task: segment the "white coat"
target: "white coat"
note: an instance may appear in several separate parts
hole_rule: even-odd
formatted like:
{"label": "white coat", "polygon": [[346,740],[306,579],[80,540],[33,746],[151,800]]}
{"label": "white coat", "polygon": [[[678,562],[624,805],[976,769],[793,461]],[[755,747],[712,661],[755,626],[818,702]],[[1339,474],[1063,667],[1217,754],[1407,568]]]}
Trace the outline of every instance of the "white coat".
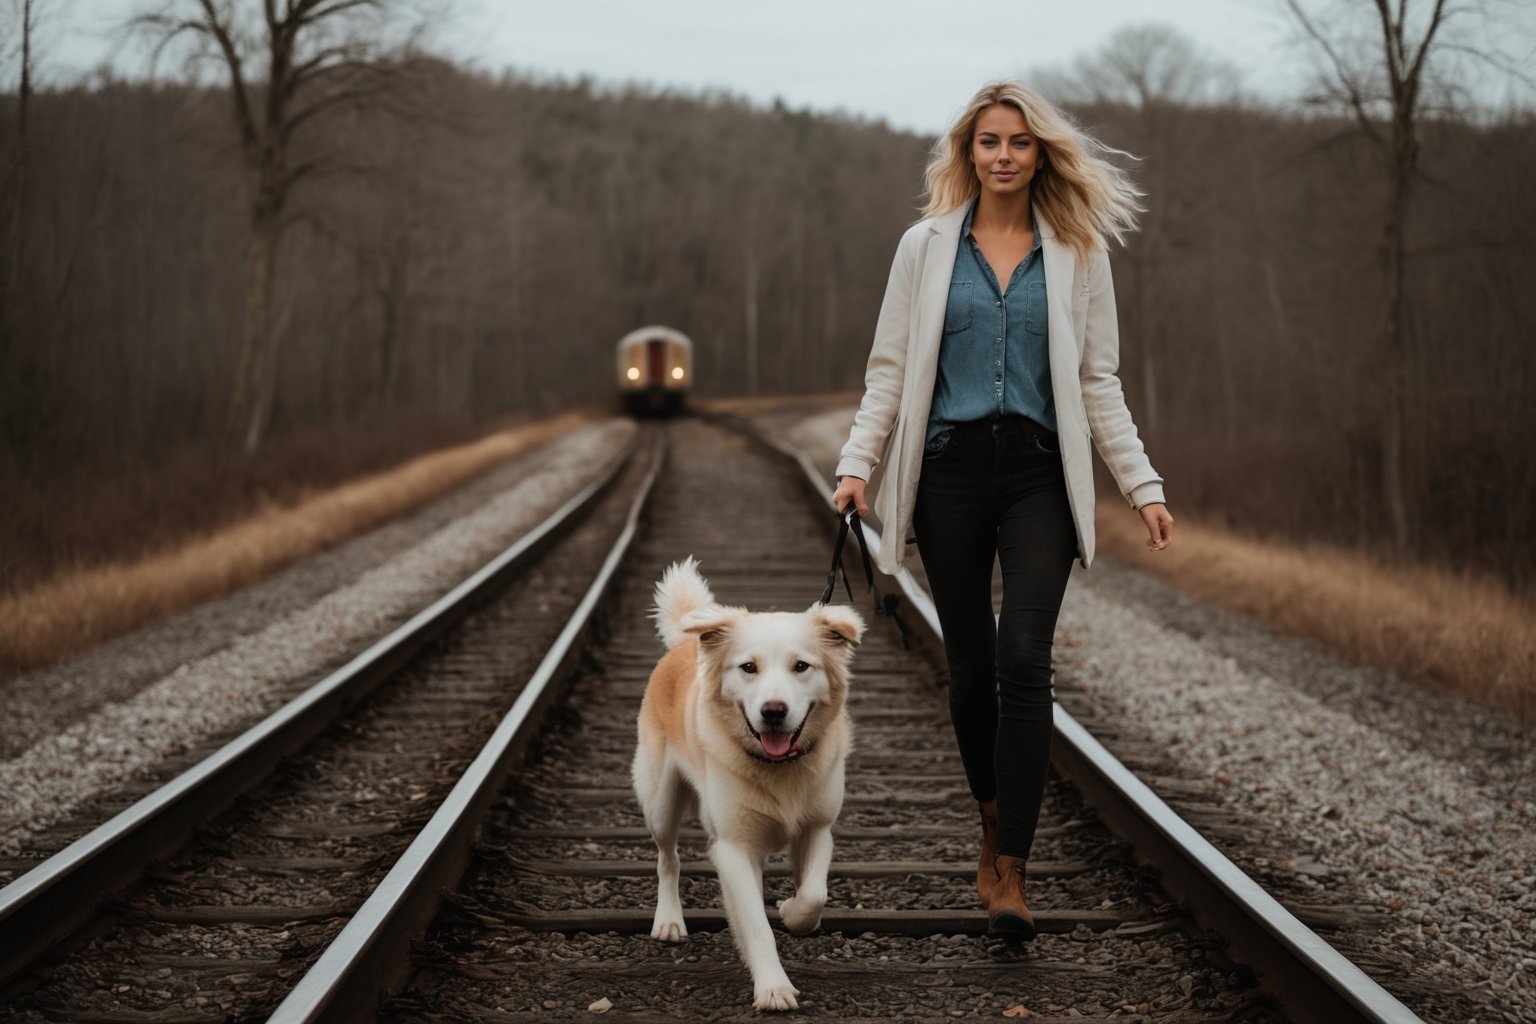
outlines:
{"label": "white coat", "polygon": [[[873,506],[886,536],[877,560],[882,571],[895,574],[904,558],[914,509],[951,277],[967,203],[948,213],[911,226],[898,245],[879,317],[865,378],[866,390],[835,473],[868,480],[883,460],[885,469]],[[1161,477],[1152,469],[1127,408],[1118,376],[1119,342],[1115,300],[1107,250],[1099,248],[1084,262],[1056,239],[1055,232],[1037,208],[1034,213],[1041,240],[1048,304],[1048,358],[1066,486],[1083,567],[1090,565],[1094,554],[1094,485],[1089,442],[1093,443],[1132,508],[1165,501]]]}

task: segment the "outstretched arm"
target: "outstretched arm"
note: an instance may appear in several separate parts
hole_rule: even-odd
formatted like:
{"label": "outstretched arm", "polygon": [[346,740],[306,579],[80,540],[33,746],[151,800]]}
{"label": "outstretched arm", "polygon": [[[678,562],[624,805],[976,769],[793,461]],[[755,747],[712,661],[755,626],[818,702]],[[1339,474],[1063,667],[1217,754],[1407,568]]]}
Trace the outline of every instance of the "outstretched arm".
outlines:
{"label": "outstretched arm", "polygon": [[1148,549],[1160,550],[1172,541],[1172,518],[1166,510],[1163,481],[1150,464],[1127,406],[1118,376],[1119,344],[1116,305],[1107,251],[1101,250],[1092,255],[1089,273],[1089,301],[1084,352],[1080,368],[1080,383],[1091,436],[1100,455],[1130,505],[1140,511],[1149,531]]}

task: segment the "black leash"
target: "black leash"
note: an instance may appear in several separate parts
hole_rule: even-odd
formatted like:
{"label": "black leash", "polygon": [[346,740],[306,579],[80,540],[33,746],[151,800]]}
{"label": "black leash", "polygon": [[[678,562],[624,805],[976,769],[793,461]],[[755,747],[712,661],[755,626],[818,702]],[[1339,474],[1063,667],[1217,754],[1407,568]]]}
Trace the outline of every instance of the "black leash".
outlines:
{"label": "black leash", "polygon": [[910,638],[910,630],[898,613],[898,600],[895,595],[881,595],[875,580],[875,573],[863,529],[861,519],[854,504],[850,503],[844,512],[839,513],[840,524],[825,587],[819,599],[820,604],[829,604],[835,591],[838,572],[842,570],[843,580],[850,604],[854,601],[851,585],[843,561],[843,552],[850,529],[856,539],[859,547],[864,574],[874,600],[875,614],[890,616],[902,634],[905,645]]}

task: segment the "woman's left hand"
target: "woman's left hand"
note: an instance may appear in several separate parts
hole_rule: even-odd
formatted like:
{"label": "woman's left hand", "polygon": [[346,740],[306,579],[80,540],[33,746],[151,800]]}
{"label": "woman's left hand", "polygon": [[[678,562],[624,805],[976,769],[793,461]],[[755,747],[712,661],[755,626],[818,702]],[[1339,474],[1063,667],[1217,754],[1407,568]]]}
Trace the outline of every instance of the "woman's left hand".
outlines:
{"label": "woman's left hand", "polygon": [[1150,551],[1159,551],[1165,548],[1172,542],[1173,532],[1173,518],[1163,503],[1149,503],[1138,510],[1149,532],[1147,546]]}

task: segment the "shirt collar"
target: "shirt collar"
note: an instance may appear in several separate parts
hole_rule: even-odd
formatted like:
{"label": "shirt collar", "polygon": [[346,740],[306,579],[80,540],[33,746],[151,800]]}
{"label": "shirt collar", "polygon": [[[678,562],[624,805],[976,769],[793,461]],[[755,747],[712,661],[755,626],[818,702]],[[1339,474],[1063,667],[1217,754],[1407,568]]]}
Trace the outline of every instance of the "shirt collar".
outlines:
{"label": "shirt collar", "polygon": [[[961,236],[975,241],[971,238],[972,222],[979,203],[979,193],[970,202],[961,227]],[[1041,248],[1041,235],[1036,217],[1033,202],[1031,208],[1031,224],[1033,237],[1031,255]]]}

